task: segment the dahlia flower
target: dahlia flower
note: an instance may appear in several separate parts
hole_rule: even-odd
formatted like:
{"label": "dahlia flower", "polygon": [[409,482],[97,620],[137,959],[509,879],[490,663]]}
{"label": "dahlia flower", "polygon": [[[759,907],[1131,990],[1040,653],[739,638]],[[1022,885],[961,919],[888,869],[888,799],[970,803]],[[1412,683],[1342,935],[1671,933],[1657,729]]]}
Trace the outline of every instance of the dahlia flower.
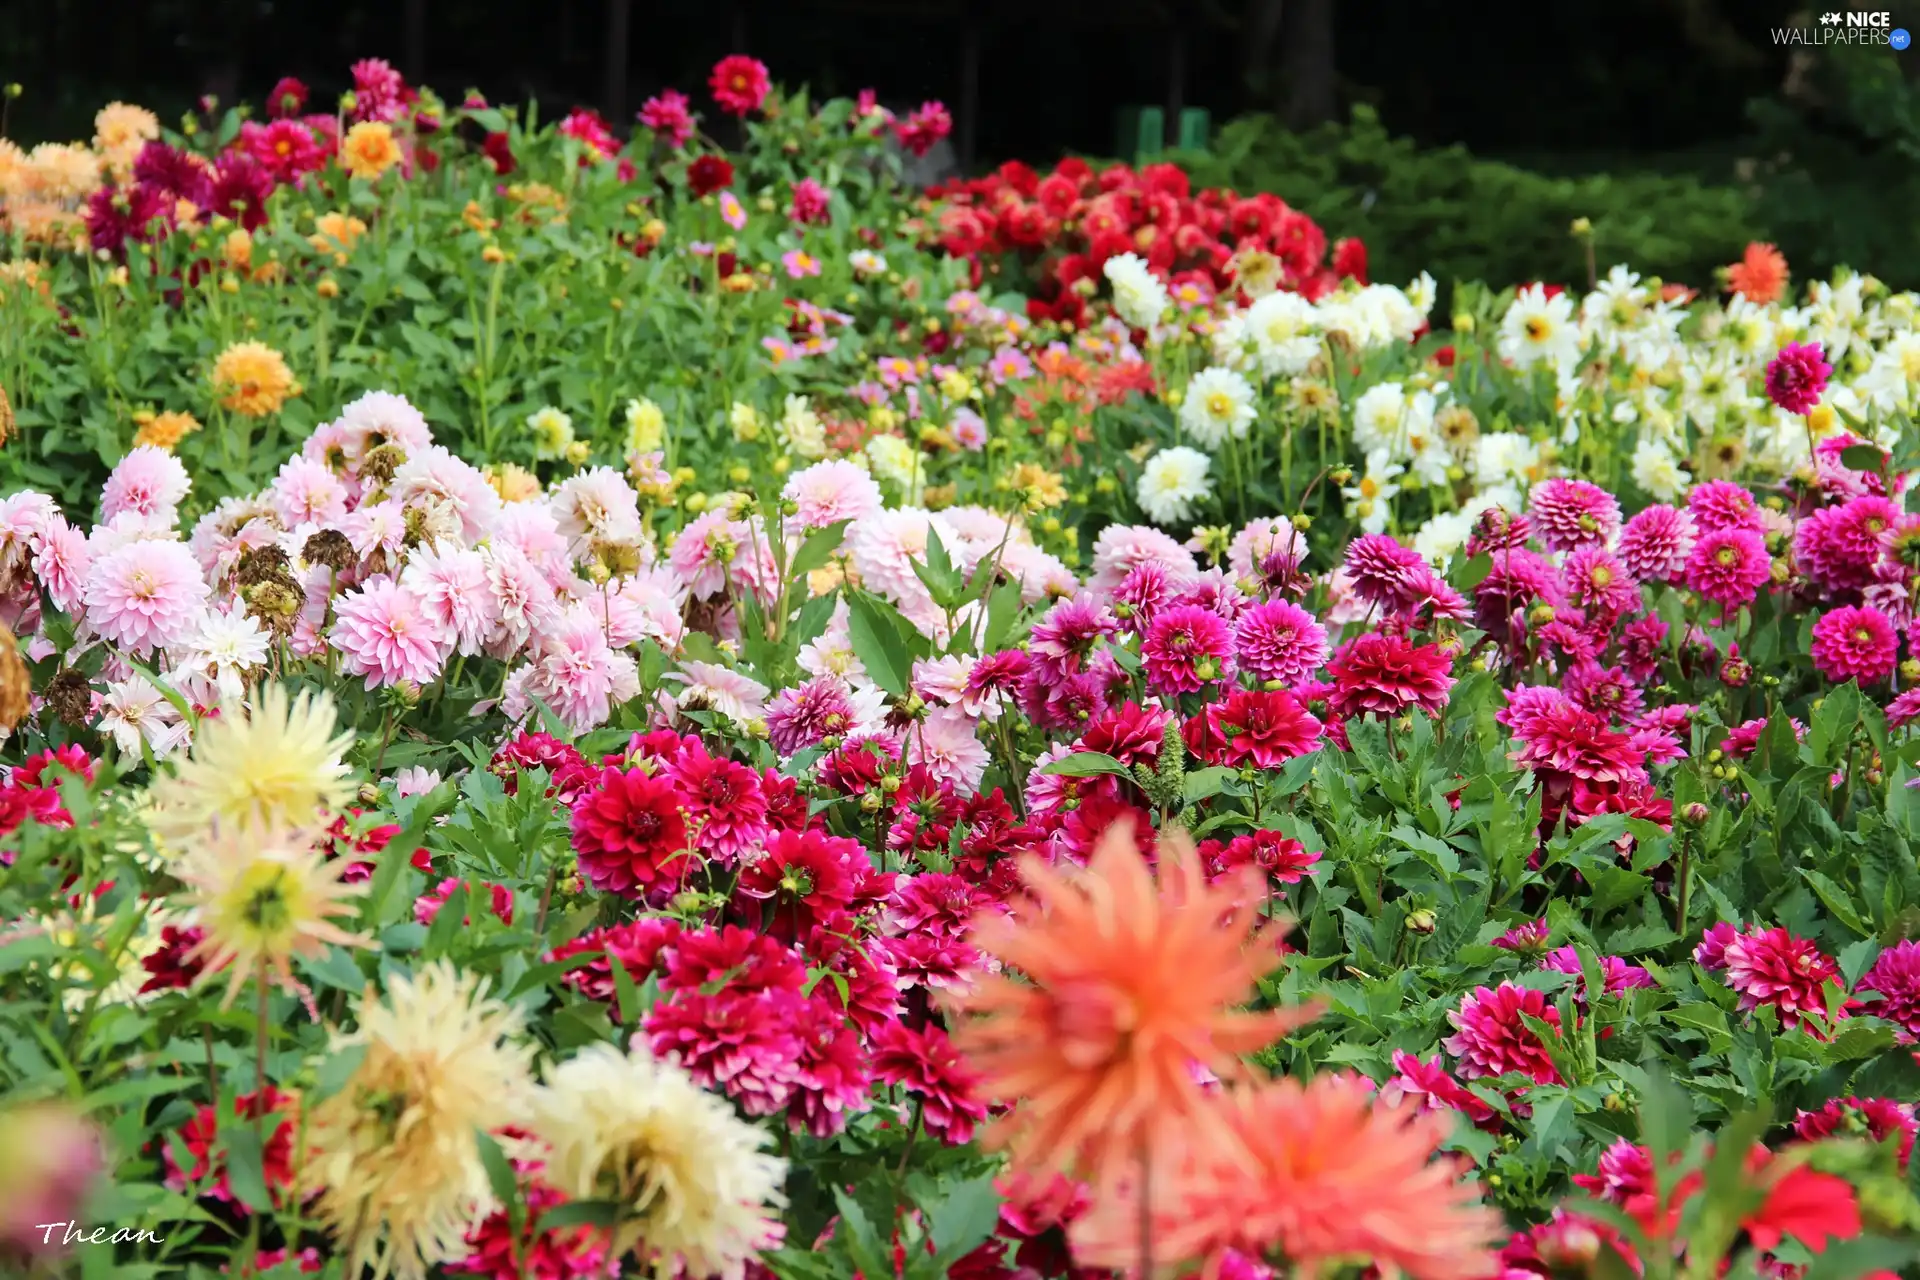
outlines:
{"label": "dahlia flower", "polygon": [[1334,713],[1342,718],[1368,714],[1393,717],[1414,706],[1435,717],[1443,712],[1453,683],[1451,655],[1438,645],[1415,645],[1403,637],[1371,631],[1343,645],[1326,666],[1335,686],[1329,700]]}
{"label": "dahlia flower", "polygon": [[1828,1016],[1828,991],[1838,989],[1840,975],[1837,965],[1810,940],[1792,937],[1784,928],[1775,928],[1753,933],[1738,933],[1724,948],[1727,984],[1740,995],[1740,1007],[1748,1011],[1767,1003],[1778,1011],[1782,1026],[1792,1028],[1800,1025],[1805,1016],[1811,1013],[1823,1019]]}
{"label": "dahlia flower", "polygon": [[1695,519],[1689,514],[1664,504],[1655,504],[1644,509],[1628,519],[1621,532],[1616,552],[1630,573],[1639,580],[1660,582],[1678,579],[1685,568],[1696,537]]}
{"label": "dahlia flower", "polygon": [[382,576],[337,599],[331,639],[346,674],[364,676],[366,689],[408,682],[420,687],[435,682],[456,640],[419,598],[395,580]]}
{"label": "dahlia flower", "polygon": [[1767,394],[1774,404],[1789,413],[1806,415],[1819,403],[1833,369],[1818,343],[1789,343],[1782,347],[1767,365],[1765,379]]}
{"label": "dahlia flower", "polygon": [[770,91],[771,85],[767,67],[758,60],[746,55],[734,54],[724,58],[714,66],[709,79],[709,86],[716,102],[729,114],[742,117],[760,108]]}
{"label": "dahlia flower", "polygon": [[177,646],[193,632],[210,593],[197,561],[185,545],[170,541],[138,540],[91,559],[82,593],[88,624],[105,640],[143,657],[155,648]]}
{"label": "dahlia flower", "polygon": [[1210,610],[1189,604],[1163,610],[1156,616],[1140,647],[1150,686],[1159,691],[1173,693],[1195,692],[1230,675],[1233,647],[1227,623]]}
{"label": "dahlia flower", "polygon": [[1456,1032],[1442,1046],[1459,1060],[1461,1074],[1472,1079],[1518,1073],[1542,1083],[1557,1083],[1561,1079],[1548,1047],[1522,1019],[1523,1014],[1552,1025],[1560,1035],[1560,1012],[1541,991],[1504,982],[1497,988],[1480,987],[1464,996],[1460,1008],[1447,1015]]}
{"label": "dahlia flower", "polygon": [[1881,999],[1869,1002],[1855,1001],[1849,1006],[1855,1011],[1884,1019],[1895,1024],[1901,1043],[1911,1044],[1920,1039],[1920,941],[1906,940],[1884,949],[1857,985],[1857,993],[1876,993]]}
{"label": "dahlia flower", "polygon": [[681,791],[667,778],[651,776],[639,768],[624,770],[611,766],[603,768],[594,787],[574,804],[571,821],[572,839],[582,875],[598,890],[632,898],[655,898],[670,895],[693,869],[694,857]]}
{"label": "dahlia flower", "polygon": [[1834,683],[1856,680],[1863,685],[1875,683],[1890,675],[1898,659],[1899,636],[1891,620],[1877,609],[1857,606],[1845,606],[1828,611],[1814,623],[1810,655],[1821,676]]}
{"label": "dahlia flower", "polygon": [[1590,544],[1610,545],[1621,530],[1621,514],[1618,501],[1603,489],[1587,481],[1567,478],[1552,478],[1535,487],[1530,497],[1529,514],[1542,542],[1552,551],[1568,552]]}

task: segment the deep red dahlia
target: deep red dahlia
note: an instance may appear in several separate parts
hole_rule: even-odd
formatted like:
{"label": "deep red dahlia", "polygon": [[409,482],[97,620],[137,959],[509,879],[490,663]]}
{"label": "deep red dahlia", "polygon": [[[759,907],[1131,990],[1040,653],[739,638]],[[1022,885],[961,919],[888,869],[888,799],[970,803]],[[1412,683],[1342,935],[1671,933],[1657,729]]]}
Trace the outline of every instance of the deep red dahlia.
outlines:
{"label": "deep red dahlia", "polygon": [[637,989],[653,975],[664,951],[678,939],[681,926],[671,918],[650,916],[626,923],[595,929],[554,949],[547,957],[549,962],[564,961],[593,950],[601,953],[566,970],[562,981],[589,998],[615,1007],[618,991],[612,973],[612,964],[617,958]]}
{"label": "deep red dahlia", "polygon": [[668,897],[683,883],[695,865],[681,793],[667,778],[649,776],[642,769],[602,768],[594,786],[576,801],[572,816],[572,841],[583,876],[597,889],[630,898]]}
{"label": "deep red dahlia", "polygon": [[686,931],[674,939],[664,958],[665,970],[660,986],[669,991],[695,991],[715,984],[744,994],[767,990],[801,991],[807,978],[804,961],[791,947],[767,935],[734,925]]}
{"label": "deep red dahlia", "polygon": [[1365,634],[1342,646],[1327,666],[1334,685],[1329,704],[1334,714],[1342,718],[1370,714],[1393,716],[1415,706],[1431,715],[1441,715],[1454,680],[1451,674],[1452,655],[1437,644],[1415,645],[1404,637],[1376,632]]}
{"label": "deep red dahlia", "polygon": [[730,865],[759,847],[767,835],[766,806],[759,788],[759,777],[754,771],[734,761],[709,755],[703,747],[685,749],[666,772],[684,799],[684,810],[698,848],[723,866]]}
{"label": "deep red dahlia", "polygon": [[1226,700],[1209,704],[1186,724],[1183,733],[1189,750],[1208,764],[1236,767],[1248,764],[1260,769],[1278,768],[1289,759],[1318,749],[1323,725],[1286,691],[1236,689]]}
{"label": "deep red dahlia", "polygon": [[[179,1131],[180,1143],[193,1158],[193,1164],[183,1171],[176,1162],[172,1142],[162,1142],[162,1156],[167,1168],[166,1184],[176,1192],[212,1179],[212,1184],[203,1188],[201,1193],[227,1204],[244,1217],[254,1211],[233,1196],[226,1159],[218,1135],[221,1119],[214,1106],[203,1104]],[[262,1155],[261,1172],[269,1194],[277,1201],[280,1193],[293,1185],[292,1162],[298,1100],[268,1085],[267,1090],[241,1094],[234,1099],[234,1111],[226,1117],[229,1125],[265,1114],[272,1128]]]}
{"label": "deep red dahlia", "polygon": [[140,995],[162,990],[191,988],[203,969],[203,962],[192,955],[204,939],[204,931],[194,926],[165,925],[162,929],[160,945],[140,961],[148,975],[140,989]]}
{"label": "deep red dahlia", "polygon": [[735,908],[756,920],[764,915],[767,929],[776,936],[790,941],[805,935],[827,916],[847,909],[873,866],[867,852],[858,842],[818,831],[773,833],[767,840],[764,855],[742,870],[735,892]]}
{"label": "deep red dahlia", "polygon": [[829,1138],[842,1131],[851,1115],[870,1109],[872,1077],[869,1059],[858,1032],[847,1024],[842,1012],[817,986],[812,998],[806,1000],[795,1020],[800,1045],[795,1082],[787,1110],[788,1125],[795,1131],[804,1130],[816,1138]]}
{"label": "deep red dahlia", "polygon": [[533,1233],[533,1229],[550,1209],[567,1202],[567,1197],[541,1178],[538,1163],[523,1161],[518,1169],[525,1208],[520,1239],[515,1239],[512,1218],[504,1208],[497,1210],[466,1234],[467,1256],[443,1267],[449,1274],[478,1275],[493,1280],[585,1280],[606,1275],[606,1241],[590,1226],[558,1227]]}
{"label": "deep red dahlia", "polygon": [[1127,765],[1143,762],[1151,764],[1158,759],[1166,728],[1173,718],[1170,712],[1158,707],[1144,708],[1132,700],[1104,710],[1090,721],[1075,746],[1076,751],[1107,754]]}
{"label": "deep red dahlia", "polygon": [[687,164],[686,179],[691,194],[697,199],[729,186],[734,179],[734,169],[730,162],[722,156],[711,154],[702,154]]}
{"label": "deep red dahlia", "polygon": [[931,1024],[918,1031],[897,1022],[885,1025],[874,1038],[873,1072],[883,1084],[902,1087],[919,1101],[922,1124],[929,1134],[950,1145],[963,1145],[971,1140],[976,1126],[986,1121],[988,1107],[974,1096],[977,1077],[940,1027]]}

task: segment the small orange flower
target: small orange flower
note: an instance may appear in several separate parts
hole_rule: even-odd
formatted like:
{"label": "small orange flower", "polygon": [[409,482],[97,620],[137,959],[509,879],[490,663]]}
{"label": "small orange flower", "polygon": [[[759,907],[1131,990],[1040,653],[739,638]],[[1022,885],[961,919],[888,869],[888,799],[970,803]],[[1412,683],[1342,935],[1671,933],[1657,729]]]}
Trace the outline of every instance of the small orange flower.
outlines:
{"label": "small orange flower", "polygon": [[151,445],[170,451],[187,435],[200,429],[201,424],[188,412],[168,411],[155,414],[142,413],[133,416],[138,428],[133,442],[137,445]]}
{"label": "small orange flower", "polygon": [[282,354],[264,344],[250,341],[231,345],[217,358],[212,373],[212,384],[224,407],[250,417],[258,417],[277,412],[289,397],[298,393],[299,388]]}
{"label": "small orange flower", "polygon": [[1758,306],[1778,302],[1783,298],[1789,276],[1787,261],[1772,243],[1751,242],[1746,248],[1742,261],[1727,268],[1727,281],[1730,288]]}
{"label": "small orange flower", "polygon": [[362,121],[354,125],[346,134],[341,145],[341,163],[354,178],[376,179],[402,161],[402,152],[389,124],[377,121]]}
{"label": "small orange flower", "polygon": [[1274,967],[1277,952],[1270,935],[1240,903],[1259,902],[1259,892],[1237,885],[1209,887],[1190,838],[1176,830],[1161,834],[1157,880],[1138,848],[1129,821],[1108,828],[1084,871],[1065,873],[1034,858],[1022,861],[1022,875],[1033,897],[1008,917],[989,916],[978,924],[974,941],[1010,971],[982,976],[954,1003],[970,1017],[953,1034],[980,1074],[987,1095],[1016,1105],[992,1136],[1011,1150],[1015,1165],[1070,1170],[1101,1184],[1205,1111],[1201,1068],[1225,1077],[1238,1071],[1240,1056],[1263,1047],[1314,1016],[1315,1010],[1244,1011],[1260,976]]}
{"label": "small orange flower", "polygon": [[[1330,1265],[1356,1259],[1417,1280],[1473,1280],[1498,1273],[1492,1246],[1504,1236],[1504,1221],[1455,1159],[1435,1156],[1453,1128],[1447,1112],[1418,1113],[1411,1104],[1389,1105],[1376,1098],[1367,1080],[1325,1074],[1305,1084],[1292,1078],[1219,1092],[1207,1101],[1216,1124],[1238,1140],[1225,1145],[1189,1138],[1176,1158],[1154,1172],[1148,1225],[1153,1257],[1164,1263],[1203,1263],[1203,1274],[1213,1275],[1226,1249],[1256,1257],[1284,1256],[1305,1277]],[[1097,1199],[1090,1213],[1069,1227],[1076,1262],[1083,1266],[1125,1268],[1140,1259],[1142,1229],[1137,1182]]]}

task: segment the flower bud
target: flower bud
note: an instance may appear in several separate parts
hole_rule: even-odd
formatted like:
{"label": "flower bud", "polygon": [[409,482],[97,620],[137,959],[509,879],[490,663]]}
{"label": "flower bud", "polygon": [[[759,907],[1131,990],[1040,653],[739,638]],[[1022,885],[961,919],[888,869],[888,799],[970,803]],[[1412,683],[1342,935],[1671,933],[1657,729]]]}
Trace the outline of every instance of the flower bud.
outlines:
{"label": "flower bud", "polygon": [[1681,814],[1684,821],[1690,825],[1697,826],[1704,824],[1711,817],[1709,807],[1701,802],[1696,801],[1688,804],[1682,809]]}
{"label": "flower bud", "polygon": [[1437,923],[1436,913],[1430,908],[1420,908],[1408,914],[1404,925],[1409,932],[1422,935],[1432,934],[1435,930]]}

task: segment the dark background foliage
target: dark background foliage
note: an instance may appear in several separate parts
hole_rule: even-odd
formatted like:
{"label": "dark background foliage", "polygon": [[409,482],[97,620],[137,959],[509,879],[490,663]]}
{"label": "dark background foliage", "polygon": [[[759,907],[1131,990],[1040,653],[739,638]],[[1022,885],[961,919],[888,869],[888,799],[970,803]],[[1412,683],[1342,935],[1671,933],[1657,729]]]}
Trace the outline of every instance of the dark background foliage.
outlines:
{"label": "dark background foliage", "polygon": [[[703,98],[706,70],[736,49],[765,58],[780,81],[833,95],[871,86],[897,108],[940,97],[956,114],[955,163],[977,171],[1012,156],[1043,164],[1069,152],[1126,156],[1134,140],[1119,127],[1128,107],[1162,106],[1171,125],[1182,108],[1205,108],[1214,128],[1208,180],[1276,190],[1339,233],[1367,235],[1383,277],[1426,266],[1441,278],[1578,278],[1585,256],[1563,236],[1571,217],[1588,215],[1600,229],[1599,256],[1702,284],[1752,236],[1778,240],[1802,276],[1845,262],[1904,284],[1920,283],[1920,100],[1912,90],[1920,49],[1814,53],[1775,42],[1775,28],[1816,26],[1817,8],[1790,0],[1568,0],[1514,7],[1310,0],[576,0],[0,0],[0,77],[26,89],[11,105],[7,133],[23,142],[87,136],[93,110],[112,97],[144,103],[171,120],[201,93],[258,100],[281,74],[302,76],[326,99],[346,86],[349,61],[378,54],[449,96],[475,86],[497,100],[537,100],[548,117],[582,103],[623,122],[649,93],[672,84]],[[1920,30],[1920,6],[1892,20]]]}

